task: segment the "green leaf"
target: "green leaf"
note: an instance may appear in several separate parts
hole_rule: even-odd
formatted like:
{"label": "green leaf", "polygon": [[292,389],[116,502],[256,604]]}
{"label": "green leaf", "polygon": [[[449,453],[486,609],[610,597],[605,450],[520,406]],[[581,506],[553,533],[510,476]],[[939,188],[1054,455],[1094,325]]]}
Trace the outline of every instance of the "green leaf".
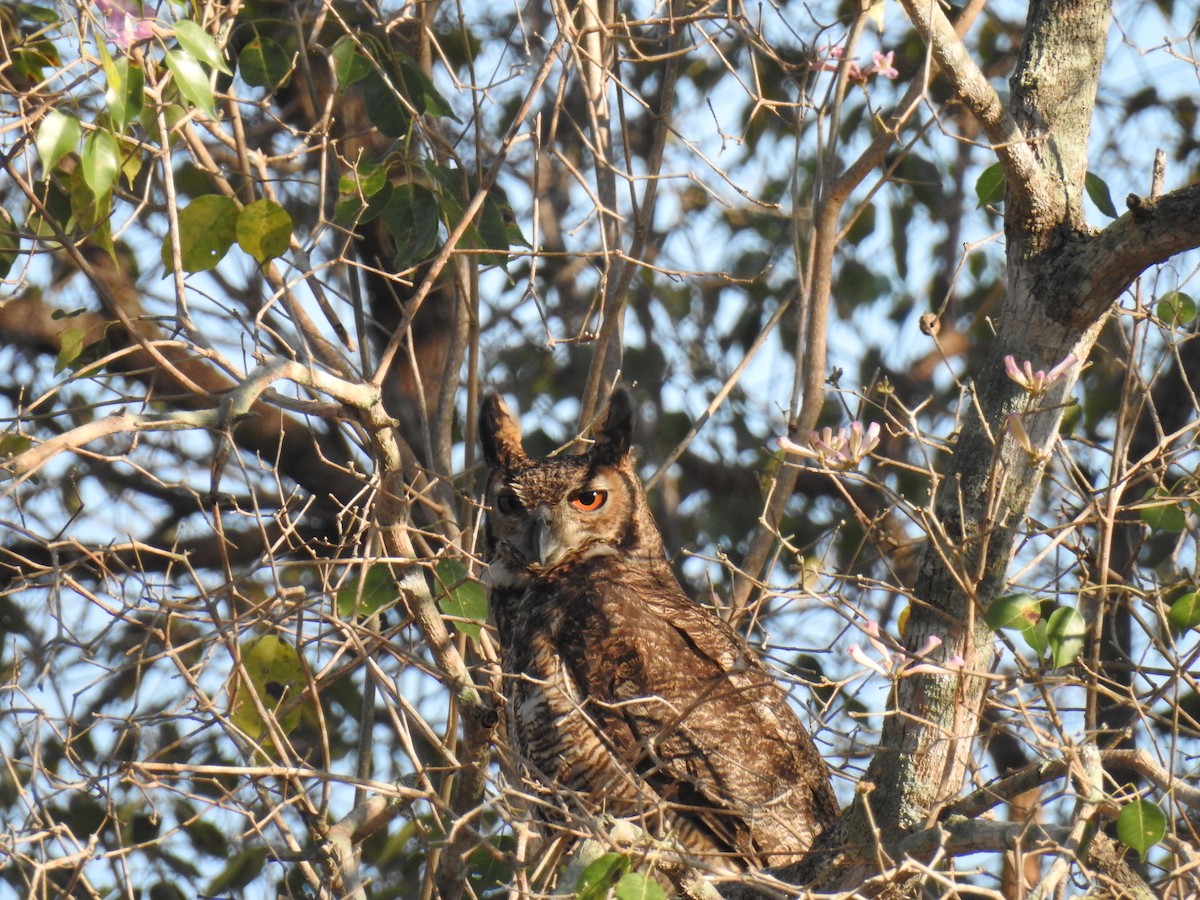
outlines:
{"label": "green leaf", "polygon": [[609,851],[588,864],[580,875],[575,886],[577,900],[604,900],[608,891],[630,868],[630,859],[619,853]]}
{"label": "green leaf", "polygon": [[0,207],[0,278],[7,277],[17,259],[20,246],[20,236],[15,221],[7,209]]}
{"label": "green leaf", "polygon": [[411,124],[411,115],[401,101],[395,88],[387,83],[379,72],[372,70],[366,78],[364,86],[364,100],[370,120],[380,132],[389,137],[395,138],[404,136],[408,131]]}
{"label": "green leaf", "polygon": [[632,871],[625,874],[618,882],[615,887],[614,893],[616,900],[666,900],[666,895],[661,886],[651,878],[644,874]]}
{"label": "green leaf", "polygon": [[1197,308],[1196,302],[1188,295],[1182,292],[1174,291],[1163,295],[1156,306],[1156,314],[1161,321],[1170,326],[1187,326],[1196,318]]}
{"label": "green leaf", "polygon": [[231,700],[230,719],[236,726],[253,739],[259,739],[267,730],[254,697],[269,714],[282,713],[276,720],[283,733],[289,733],[299,724],[302,713],[301,705],[293,702],[304,690],[307,684],[303,662],[293,646],[274,634],[268,634],[242,644],[241,660],[245,675],[236,669],[231,677]]}
{"label": "green leaf", "polygon": [[364,221],[360,216],[368,208],[359,198],[352,196],[339,200],[335,205],[333,221],[341,227],[353,229],[357,223]]}
{"label": "green leaf", "polygon": [[1051,651],[1053,667],[1058,668],[1072,664],[1082,652],[1087,631],[1087,624],[1083,615],[1074,607],[1056,609],[1047,620],[1046,635]]}
{"label": "green leaf", "polygon": [[456,122],[460,121],[447,101],[440,93],[432,81],[416,63],[407,57],[399,57],[400,74],[405,95],[419,112],[447,117]]}
{"label": "green leaf", "polygon": [[997,631],[1011,628],[1023,630],[1035,624],[1041,617],[1039,600],[1027,594],[1012,594],[993,600],[986,613],[986,621],[990,628]]}
{"label": "green leaf", "polygon": [[430,190],[414,183],[407,183],[395,187],[382,215],[395,244],[394,267],[397,272],[402,272],[431,253],[436,245],[440,222],[438,199]]}
{"label": "green leaf", "polygon": [[995,163],[984,170],[977,180],[975,190],[978,200],[978,207],[1003,202],[1005,190],[1005,175],[1001,163]]}
{"label": "green leaf", "polygon": [[[218,195],[204,195],[197,198],[177,214],[181,249],[181,262],[184,270],[188,272],[206,271],[217,265],[224,257],[237,238],[238,206],[232,199]],[[162,250],[162,259],[165,268],[170,271],[174,265],[169,235],[164,238]]]}
{"label": "green leaf", "polygon": [[1168,621],[1172,629],[1177,632],[1183,632],[1200,625],[1200,599],[1195,592],[1189,592],[1176,599],[1171,605],[1168,612]]}
{"label": "green leaf", "polygon": [[1180,532],[1186,528],[1186,515],[1182,504],[1167,491],[1160,488],[1152,488],[1143,496],[1143,504],[1139,510],[1140,517],[1153,531]]}
{"label": "green leaf", "polygon": [[223,831],[211,822],[195,814],[191,807],[181,803],[176,810],[176,816],[183,823],[182,828],[189,838],[195,850],[202,854],[216,858],[227,858],[229,854],[228,838]]}
{"label": "green leaf", "polygon": [[1117,817],[1117,835],[1122,842],[1138,852],[1139,856],[1144,860],[1149,849],[1157,844],[1165,836],[1167,823],[1165,815],[1157,805],[1144,799],[1138,799],[1126,805]]}
{"label": "green leaf", "polygon": [[165,55],[166,66],[170,70],[180,94],[194,106],[210,117],[215,117],[215,101],[209,82],[209,76],[201,65],[190,54],[183,50],[169,50]]}
{"label": "green leaf", "polygon": [[468,882],[471,888],[469,896],[480,897],[497,897],[510,895],[507,889],[513,882],[514,875],[511,861],[516,853],[517,843],[515,838],[507,834],[490,836],[470,853],[467,860]]}
{"label": "green leaf", "polygon": [[330,54],[339,90],[344,90],[351,85],[367,77],[372,71],[370,60],[359,51],[355,40],[352,36],[347,34],[338,39],[334,44]]}
{"label": "green leaf", "polygon": [[368,617],[394,604],[398,600],[395,580],[388,566],[383,563],[377,563],[370,566],[364,573],[361,569],[348,579],[336,595],[337,610],[341,617],[349,620]]}
{"label": "green leaf", "polygon": [[236,237],[238,244],[260,264],[283,255],[289,247],[293,226],[292,218],[281,205],[274,201],[265,198],[256,201],[243,208],[237,218]]}
{"label": "green leaf", "polygon": [[890,279],[878,273],[873,263],[869,265],[857,259],[849,258],[843,262],[838,272],[835,289],[835,295],[841,307],[846,310],[872,303],[884,296],[892,294],[895,289]]}
{"label": "green leaf", "polygon": [[524,235],[510,206],[504,210],[504,218],[506,230],[506,236],[507,246],[519,246],[528,249],[532,249],[532,246]]}
{"label": "green leaf", "polygon": [[335,205],[335,222],[345,227],[353,227],[371,222],[382,215],[391,201],[393,192],[392,184],[385,181],[381,189],[368,198],[365,205],[357,195],[349,195]]}
{"label": "green leaf", "polygon": [[443,615],[456,617],[455,627],[472,638],[478,638],[488,614],[488,604],[486,592],[478,582],[471,579],[464,563],[457,559],[443,558],[436,565],[435,572],[439,587],[438,604]]}
{"label": "green leaf", "polygon": [[69,114],[56,110],[51,110],[44,118],[39,126],[35,141],[38,155],[42,162],[44,174],[48,174],[68,153],[75,151],[78,147],[81,134],[81,128],[78,120]]}
{"label": "green leaf", "polygon": [[387,169],[382,164],[362,163],[350,172],[343,174],[339,180],[339,192],[345,194],[360,195],[365,198],[373,196],[385,187],[388,183],[388,176]]}
{"label": "green leaf", "polygon": [[107,84],[105,101],[113,129],[118,134],[124,133],[128,123],[139,116],[143,105],[144,75],[140,65],[132,63],[127,56],[115,61],[108,51],[104,43],[100,41],[98,49]]}
{"label": "green leaf", "polygon": [[[22,28],[23,33],[18,40],[13,40],[14,35],[7,33],[5,42],[8,58],[15,73],[36,85],[63,67],[59,51],[50,40],[30,34]],[[56,32],[62,26],[52,8],[38,9],[29,3],[15,4],[30,21],[39,21],[44,25],[53,26],[40,33],[44,34]],[[0,6],[0,14],[4,13],[4,6]]]}
{"label": "green leaf", "polygon": [[291,75],[292,59],[283,47],[269,37],[255,37],[243,49],[239,57],[238,67],[242,80],[249,85],[274,89],[285,83]]}
{"label": "green leaf", "polygon": [[1021,634],[1027,644],[1039,659],[1044,657],[1049,646],[1047,635],[1047,620],[1041,619],[1032,625],[1021,630]]}
{"label": "green leaf", "polygon": [[254,846],[243,850],[230,860],[226,866],[215,876],[204,893],[208,896],[227,895],[239,892],[260,874],[266,862],[266,848],[261,846]]}
{"label": "green leaf", "polygon": [[478,232],[481,242],[481,248],[500,251],[492,254],[482,254],[479,259],[480,264],[484,266],[492,265],[502,267],[508,262],[509,228],[504,209],[506,205],[501,203],[494,197],[489,195],[485,201],[479,215],[478,224]]}
{"label": "green leaf", "polygon": [[86,184],[97,198],[109,192],[120,170],[117,139],[108,129],[98,128],[85,137],[81,158],[83,176]]}
{"label": "green leaf", "polygon": [[156,139],[159,135],[157,115],[160,108],[164,116],[168,133],[167,140],[172,148],[184,140],[175,129],[189,115],[188,110],[174,98],[157,108],[153,105],[143,107],[140,119],[140,123],[144,131]]}
{"label": "green leaf", "polygon": [[55,374],[60,373],[74,362],[84,350],[87,333],[87,329],[75,328],[68,328],[59,333],[60,348],[55,365]]}
{"label": "green leaf", "polygon": [[[110,190],[97,195],[87,183],[87,167],[81,164],[63,180],[63,185],[69,192],[66,196],[70,211],[66,214],[56,213],[59,222],[68,222],[69,231],[76,234],[87,233],[91,242],[112,255],[114,251],[109,220],[111,213],[112,195]],[[47,206],[52,208],[53,199],[48,199]]]}
{"label": "green leaf", "polygon": [[[482,266],[504,266],[508,258],[507,250],[509,246],[511,209],[504,200],[502,194],[488,196],[474,221],[464,230],[459,246],[469,249],[500,251],[477,255]],[[428,165],[427,170],[440,186],[439,200],[442,214],[449,229],[456,229],[466,212],[466,198],[475,193],[475,188],[465,170],[441,165]],[[523,240],[517,228],[518,239]]]}
{"label": "green leaf", "polygon": [[1090,199],[1104,215],[1116,219],[1118,215],[1108,187],[1105,181],[1094,173],[1089,171],[1085,176],[1085,189]]}
{"label": "green leaf", "polygon": [[222,53],[212,36],[207,33],[202,26],[192,20],[180,20],[175,23],[175,36],[182,48],[195,60],[228,75],[232,75],[232,71],[226,63]]}

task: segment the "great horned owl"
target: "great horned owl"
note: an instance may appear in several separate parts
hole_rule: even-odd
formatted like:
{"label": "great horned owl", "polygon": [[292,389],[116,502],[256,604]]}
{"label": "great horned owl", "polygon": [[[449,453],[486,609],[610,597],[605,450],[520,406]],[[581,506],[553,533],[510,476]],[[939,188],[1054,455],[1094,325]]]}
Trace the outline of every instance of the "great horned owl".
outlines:
{"label": "great horned owl", "polygon": [[509,742],[539,820],[551,826],[603,813],[634,820],[650,833],[670,837],[720,870],[735,871],[797,860],[838,811],[827,767],[779,686],[736,632],[724,621],[689,598],[672,572],[630,454],[634,407],[627,392],[616,391],[590,449],[582,455],[532,459],[524,451],[518,424],[498,395],[489,395],[482,404],[479,435],[489,470],[485,534],[490,604],[501,647]]}

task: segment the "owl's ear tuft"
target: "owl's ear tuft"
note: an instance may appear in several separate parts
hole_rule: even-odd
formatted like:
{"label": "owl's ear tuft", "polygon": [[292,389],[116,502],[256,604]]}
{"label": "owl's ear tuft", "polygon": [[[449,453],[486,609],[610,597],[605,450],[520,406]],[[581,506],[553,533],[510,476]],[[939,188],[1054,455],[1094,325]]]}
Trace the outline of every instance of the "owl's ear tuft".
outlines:
{"label": "owl's ear tuft", "polygon": [[601,464],[616,465],[628,454],[631,444],[634,421],[634,404],[628,391],[623,388],[617,388],[610,397],[607,412],[603,423],[597,430],[594,444],[590,452],[592,457]]}
{"label": "owl's ear tuft", "polygon": [[522,446],[520,426],[504,401],[497,393],[491,392],[484,397],[480,406],[479,421],[479,436],[485,459],[490,468],[507,468],[528,459]]}

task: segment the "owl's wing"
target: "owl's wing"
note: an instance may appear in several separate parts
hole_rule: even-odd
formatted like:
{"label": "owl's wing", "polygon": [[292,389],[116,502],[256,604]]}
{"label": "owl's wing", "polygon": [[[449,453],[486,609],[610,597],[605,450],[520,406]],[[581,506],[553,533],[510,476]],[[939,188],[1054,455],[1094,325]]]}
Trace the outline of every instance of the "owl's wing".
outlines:
{"label": "owl's wing", "polygon": [[604,710],[598,715],[606,732],[629,734],[627,760],[664,800],[676,806],[676,816],[713,835],[715,846],[771,864],[795,859],[838,813],[826,766],[775,680],[726,623],[692,602],[671,577],[671,584],[636,585],[637,603],[629,597],[607,609],[610,628],[593,650],[601,652],[608,665],[590,668],[588,691]]}

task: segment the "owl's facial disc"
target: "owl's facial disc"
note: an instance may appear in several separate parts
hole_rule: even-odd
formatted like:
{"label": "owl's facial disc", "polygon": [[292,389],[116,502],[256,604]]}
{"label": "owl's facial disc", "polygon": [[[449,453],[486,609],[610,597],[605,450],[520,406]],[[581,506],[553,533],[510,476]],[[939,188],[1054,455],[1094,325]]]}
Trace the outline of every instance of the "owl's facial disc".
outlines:
{"label": "owl's facial disc", "polygon": [[517,488],[526,521],[519,540],[513,541],[533,570],[545,572],[569,561],[577,562],[614,551],[609,542],[612,520],[608,515],[609,485],[601,476],[582,487],[566,485],[537,497],[531,497],[529,492]]}

